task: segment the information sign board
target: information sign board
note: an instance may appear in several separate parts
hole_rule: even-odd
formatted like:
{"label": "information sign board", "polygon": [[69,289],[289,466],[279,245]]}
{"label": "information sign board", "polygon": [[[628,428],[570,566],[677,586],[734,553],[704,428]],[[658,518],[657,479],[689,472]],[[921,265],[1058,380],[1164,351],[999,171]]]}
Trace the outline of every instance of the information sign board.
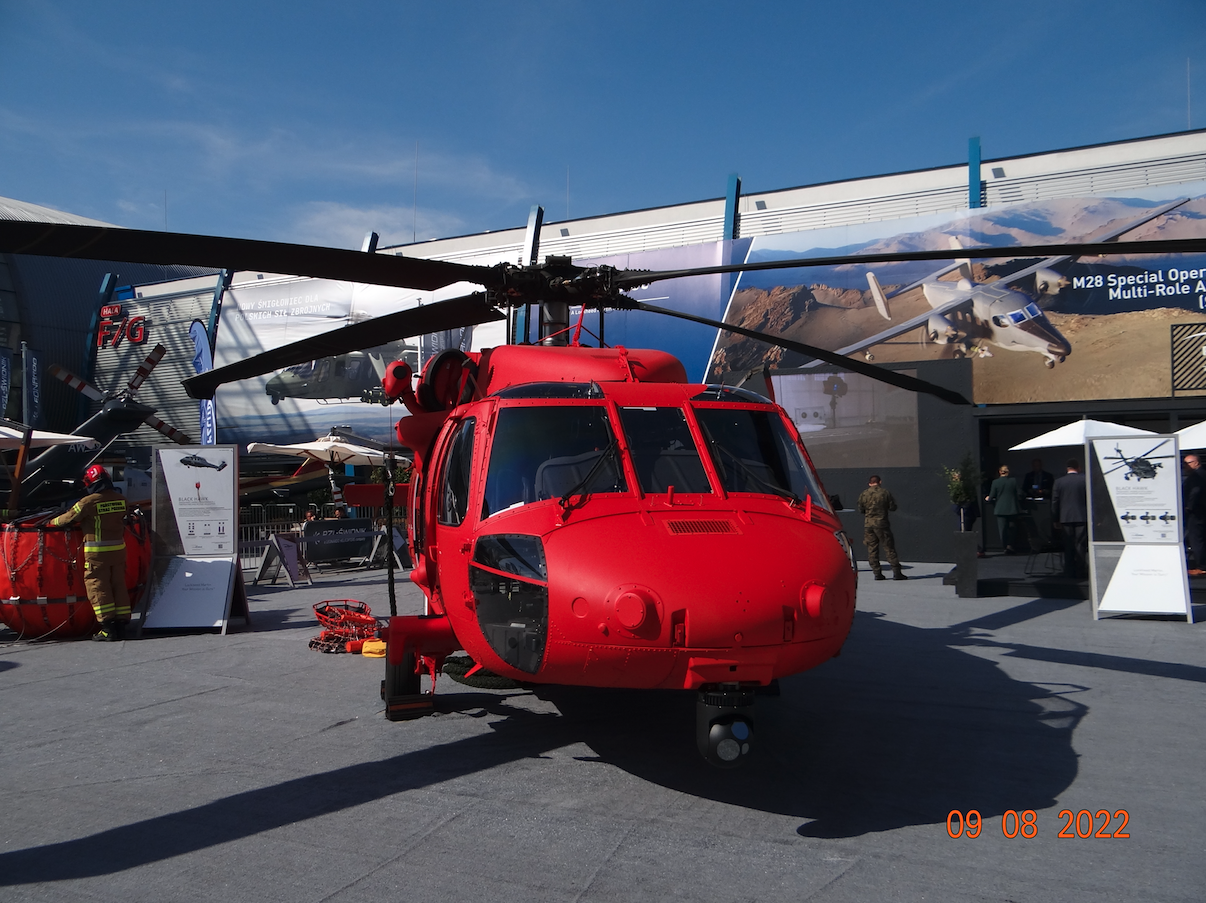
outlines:
{"label": "information sign board", "polygon": [[1090,572],[1094,615],[1135,613],[1183,615],[1192,622],[1183,539],[1183,527],[1180,500],[1180,467],[1177,436],[1147,435],[1088,439],[1085,453],[1089,463],[1088,496],[1090,515]]}

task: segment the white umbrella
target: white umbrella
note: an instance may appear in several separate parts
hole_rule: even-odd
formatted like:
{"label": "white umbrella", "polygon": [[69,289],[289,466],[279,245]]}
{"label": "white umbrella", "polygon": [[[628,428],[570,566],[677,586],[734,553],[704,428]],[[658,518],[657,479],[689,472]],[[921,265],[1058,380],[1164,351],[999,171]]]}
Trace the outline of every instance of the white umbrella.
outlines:
{"label": "white umbrella", "polygon": [[345,503],[340,489],[335,481],[335,468],[344,465],[382,465],[385,459],[385,452],[350,442],[333,433],[308,442],[285,445],[276,445],[265,443],[252,443],[248,445],[248,453],[284,454],[308,458],[323,464],[327,467],[334,503],[339,507],[343,507]]}
{"label": "white umbrella", "polygon": [[1138,435],[1155,435],[1152,431],[1129,427],[1119,424],[1088,419],[1082,419],[1068,424],[1011,447],[1009,451],[1018,451],[1032,449],[1083,446],[1086,439],[1105,436]]}
{"label": "white umbrella", "polygon": [[[91,449],[99,444],[91,437],[80,436],[40,430],[33,430],[30,444],[30,448],[42,448],[56,445],[81,444]],[[24,433],[23,428],[6,425],[0,425],[0,450],[10,450],[19,448],[22,444]]]}
{"label": "white umbrella", "polygon": [[1181,449],[1206,449],[1206,420],[1176,431]]}
{"label": "white umbrella", "polygon": [[348,442],[337,436],[327,435],[308,442],[285,445],[276,445],[265,443],[250,443],[247,448],[249,453],[283,454],[309,458],[331,467],[343,465],[381,465],[384,461],[386,452]]}

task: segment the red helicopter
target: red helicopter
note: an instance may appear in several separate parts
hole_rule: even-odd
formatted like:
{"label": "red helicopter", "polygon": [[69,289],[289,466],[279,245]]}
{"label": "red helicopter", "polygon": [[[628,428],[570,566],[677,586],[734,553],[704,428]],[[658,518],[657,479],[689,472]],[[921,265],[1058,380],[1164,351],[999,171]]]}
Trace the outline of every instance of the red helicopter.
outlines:
{"label": "red helicopter", "polygon": [[[633,300],[623,291],[664,279],[756,269],[944,258],[944,251],[815,258],[656,272],[580,266],[554,256],[539,265],[530,227],[526,266],[482,266],[245,240],[0,221],[0,251],[275,271],[433,290],[464,281],[485,287],[483,292],[400,311],[296,342],[183,381],[190,396],[211,397],[220,385],[302,362],[442,330],[507,318],[509,344],[475,353],[445,351],[429,361],[416,385],[406,362],[388,364],[382,384],[386,402],[400,400],[410,413],[396,424],[399,441],[415,453],[407,526],[415,582],[426,594],[426,614],[390,618],[384,687],[387,718],[400,720],[432,710],[431,693],[420,693],[422,673],[434,680],[448,654],[464,649],[481,668],[526,684],[683,689],[697,693],[697,746],[709,763],[728,768],[746,761],[754,744],[754,690],[838,655],[853,621],[857,569],[852,550],[789,416],[773,400],[738,386],[690,384],[680,361],[661,351],[607,347],[601,339],[605,309],[638,309],[680,317],[756,338],[901,387],[968,404],[951,390],[819,348]],[[598,348],[581,344],[583,316],[570,328],[570,304],[599,311]],[[1126,243],[1131,253],[1199,250],[1200,240]],[[963,249],[973,257],[1046,256],[1052,247]],[[1060,246],[1065,253],[1120,253],[1119,244]],[[527,343],[532,304],[540,309],[538,345]]]}

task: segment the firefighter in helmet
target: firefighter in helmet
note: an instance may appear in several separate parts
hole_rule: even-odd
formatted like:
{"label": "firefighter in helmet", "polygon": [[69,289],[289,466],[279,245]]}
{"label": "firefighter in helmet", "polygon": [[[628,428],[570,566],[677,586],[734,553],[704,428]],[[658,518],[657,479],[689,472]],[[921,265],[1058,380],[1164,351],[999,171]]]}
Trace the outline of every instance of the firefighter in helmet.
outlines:
{"label": "firefighter in helmet", "polygon": [[124,520],[128,506],[121,493],[114,488],[108,472],[102,467],[94,464],[88,467],[83,476],[84,488],[88,494],[66,512],[50,521],[50,526],[59,527],[79,522],[84,530],[85,575],[84,580],[87,593],[100,627],[93,640],[114,641],[123,637],[124,629],[132,616],[125,578]]}

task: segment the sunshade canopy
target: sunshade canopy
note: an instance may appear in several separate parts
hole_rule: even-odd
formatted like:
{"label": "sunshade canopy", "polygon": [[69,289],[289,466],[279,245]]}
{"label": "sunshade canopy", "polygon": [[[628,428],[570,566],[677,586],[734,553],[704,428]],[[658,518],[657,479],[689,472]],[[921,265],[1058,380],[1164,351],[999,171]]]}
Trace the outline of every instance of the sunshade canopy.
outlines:
{"label": "sunshade canopy", "polygon": [[247,448],[249,453],[283,454],[309,458],[331,467],[346,465],[381,465],[385,458],[385,452],[349,442],[336,436],[323,436],[311,441],[287,445],[276,445],[265,443],[250,443]]}
{"label": "sunshade canopy", "polygon": [[1206,449],[1206,421],[1198,423],[1181,429],[1175,433],[1178,437],[1180,449]]}
{"label": "sunshade canopy", "polygon": [[[43,448],[56,445],[82,444],[88,447],[94,447],[98,444],[94,438],[40,430],[33,430],[30,448]],[[0,450],[10,450],[19,448],[22,443],[24,432],[20,426],[0,425]]]}
{"label": "sunshade canopy", "polygon": [[1126,426],[1114,423],[1087,419],[1075,421],[1011,447],[1009,451],[1019,451],[1031,449],[1083,446],[1086,439],[1105,436],[1154,435],[1151,431]]}

